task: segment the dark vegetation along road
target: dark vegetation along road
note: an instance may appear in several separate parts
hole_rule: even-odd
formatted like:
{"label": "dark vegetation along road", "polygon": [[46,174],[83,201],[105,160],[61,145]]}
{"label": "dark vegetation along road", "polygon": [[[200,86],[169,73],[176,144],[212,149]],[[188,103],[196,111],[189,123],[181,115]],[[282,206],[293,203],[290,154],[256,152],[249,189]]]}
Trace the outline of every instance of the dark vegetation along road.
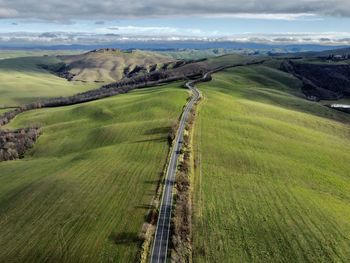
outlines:
{"label": "dark vegetation along road", "polygon": [[[23,105],[0,114],[0,126],[5,125],[18,115],[26,111],[43,108],[58,107],[83,103],[117,95],[125,93],[135,89],[155,86],[170,83],[175,81],[184,80],[191,78],[206,77],[207,74],[203,75],[204,72],[216,72],[230,67],[257,64],[261,64],[264,60],[254,58],[248,58],[240,56],[229,55],[211,59],[187,62],[179,61],[173,65],[172,69],[162,69],[124,79],[116,82],[101,86],[100,88],[90,90],[67,97],[59,97],[43,99]],[[8,145],[8,140],[4,137],[8,137],[8,132],[0,135],[0,140],[4,141],[0,145],[0,161],[16,159],[24,154],[25,150],[31,147],[34,143],[25,143],[28,139],[23,139],[21,143],[15,142]],[[24,132],[25,130],[21,129],[22,137],[29,137]],[[10,132],[10,137],[17,137],[14,132]],[[39,129],[36,129],[35,133],[40,135]]]}
{"label": "dark vegetation along road", "polygon": [[165,262],[167,257],[168,243],[170,235],[171,213],[172,209],[173,191],[175,179],[177,168],[177,164],[183,144],[183,137],[185,126],[191,110],[196,102],[200,99],[200,94],[199,90],[195,87],[195,83],[201,81],[206,81],[211,79],[209,73],[205,73],[201,79],[187,82],[185,86],[193,92],[193,96],[186,106],[184,111],[180,120],[179,126],[173,147],[172,149],[171,156],[165,179],[165,181],[159,215],[156,230],[152,252],[151,257],[151,263],[158,263]]}

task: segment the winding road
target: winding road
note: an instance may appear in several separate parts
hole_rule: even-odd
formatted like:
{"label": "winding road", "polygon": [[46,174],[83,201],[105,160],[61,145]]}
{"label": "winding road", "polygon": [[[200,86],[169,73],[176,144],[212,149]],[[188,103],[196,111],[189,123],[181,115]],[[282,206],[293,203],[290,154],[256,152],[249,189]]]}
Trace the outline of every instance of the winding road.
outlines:
{"label": "winding road", "polygon": [[205,81],[210,73],[206,73],[200,80],[196,80],[190,81],[185,84],[186,87],[191,90],[193,94],[190,101],[187,104],[184,110],[180,121],[179,126],[172,151],[170,160],[165,179],[165,183],[160,207],[160,211],[158,219],[157,224],[151,258],[151,263],[161,263],[166,262],[167,257],[168,243],[170,235],[171,214],[172,210],[173,193],[173,189],[175,181],[175,174],[176,176],[178,158],[179,158],[183,143],[183,136],[185,128],[186,122],[188,118],[190,111],[195,103],[199,100],[200,94],[199,90],[195,87],[194,83],[201,81]]}

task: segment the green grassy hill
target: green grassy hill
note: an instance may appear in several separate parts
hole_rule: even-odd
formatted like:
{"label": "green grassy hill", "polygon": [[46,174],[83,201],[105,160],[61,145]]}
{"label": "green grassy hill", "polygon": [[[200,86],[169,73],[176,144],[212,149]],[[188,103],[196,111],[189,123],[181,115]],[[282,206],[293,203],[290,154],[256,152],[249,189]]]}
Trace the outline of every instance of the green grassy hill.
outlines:
{"label": "green grassy hill", "polygon": [[205,98],[200,107],[195,128],[195,147],[198,162],[195,180],[194,219],[194,262],[347,262],[350,256],[350,155],[348,147],[350,143],[350,120],[349,115],[337,112],[299,97],[300,82],[287,74],[265,66],[255,66],[231,69],[214,75],[213,81],[199,85]]}
{"label": "green grassy hill", "polygon": [[141,228],[166,160],[168,150],[167,135],[170,127],[180,115],[188,95],[178,84],[141,90],[93,102],[59,108],[42,109],[23,113],[14,119],[9,128],[23,127],[31,123],[41,123],[44,129],[43,134],[33,149],[21,160],[0,163],[0,262],[133,262],[138,250],[138,234]]}
{"label": "green grassy hill", "polygon": [[160,51],[161,54],[167,55],[173,57],[174,59],[191,60],[203,59],[206,58],[220,56],[235,53],[240,54],[243,52],[240,50],[228,49],[218,48],[214,48],[212,49],[184,49],[178,50],[164,51]]}
{"label": "green grassy hill", "polygon": [[23,57],[30,57],[47,56],[66,55],[75,55],[80,53],[84,51],[74,50],[0,50],[0,60],[5,59]]}
{"label": "green grassy hill", "polygon": [[1,81],[0,90],[0,106],[15,106],[30,102],[35,101],[39,98],[66,96],[98,87],[100,84],[93,83],[71,82],[56,76],[37,66],[43,64],[54,64],[60,61],[54,57],[19,57],[21,58],[16,58],[0,60],[0,77]]}

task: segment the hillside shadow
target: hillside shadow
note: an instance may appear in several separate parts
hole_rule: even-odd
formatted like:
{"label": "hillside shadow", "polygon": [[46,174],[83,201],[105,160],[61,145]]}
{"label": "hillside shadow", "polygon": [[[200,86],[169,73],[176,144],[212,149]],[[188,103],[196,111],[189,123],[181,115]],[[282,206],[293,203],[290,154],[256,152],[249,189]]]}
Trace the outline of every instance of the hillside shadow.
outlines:
{"label": "hillside shadow", "polygon": [[251,66],[249,67],[245,67],[240,71],[233,69],[224,72],[227,77],[227,81],[230,82],[232,76],[237,76],[243,78],[239,81],[246,83],[243,87],[236,88],[234,80],[231,85],[226,85],[219,88],[220,92],[236,96],[238,93],[240,97],[248,100],[271,105],[299,112],[308,114],[327,119],[338,121],[344,123],[348,123],[350,119],[350,115],[340,113],[316,102],[307,101],[301,90],[302,84],[300,81],[291,75],[278,70],[273,71],[274,74],[269,76],[269,71],[264,70],[261,66]]}
{"label": "hillside shadow", "polygon": [[125,232],[117,233],[113,232],[109,235],[108,239],[112,242],[117,245],[127,245],[136,244],[140,241],[137,234],[132,232]]}
{"label": "hillside shadow", "polygon": [[170,126],[165,126],[167,127],[160,127],[148,130],[143,134],[146,135],[150,135],[161,134],[165,134],[169,133],[169,132],[171,128]]}
{"label": "hillside shadow", "polygon": [[350,120],[350,116],[345,113],[341,113],[320,104],[320,103],[309,101],[304,98],[300,95],[299,97],[292,92],[284,91],[277,91],[273,88],[256,89],[246,93],[241,96],[249,100],[284,108],[290,110],[311,115],[344,123],[348,123]]}
{"label": "hillside shadow", "polygon": [[131,142],[133,143],[137,143],[152,142],[166,142],[167,140],[166,138],[162,137],[157,137],[159,138],[146,139],[142,140],[138,140]]}
{"label": "hillside shadow", "polygon": [[41,65],[45,64],[49,65],[56,64],[50,60],[54,57],[34,56],[30,56],[28,57],[21,57],[9,58],[1,60],[0,61],[0,70],[4,71],[15,71],[23,73],[43,72],[47,72],[49,74],[51,73],[40,66]]}
{"label": "hillside shadow", "polygon": [[153,208],[155,206],[148,204],[145,204],[141,205],[135,206],[136,209],[143,209],[148,210]]}
{"label": "hillside shadow", "polygon": [[159,181],[157,180],[145,180],[144,183],[147,184],[153,184],[158,185]]}

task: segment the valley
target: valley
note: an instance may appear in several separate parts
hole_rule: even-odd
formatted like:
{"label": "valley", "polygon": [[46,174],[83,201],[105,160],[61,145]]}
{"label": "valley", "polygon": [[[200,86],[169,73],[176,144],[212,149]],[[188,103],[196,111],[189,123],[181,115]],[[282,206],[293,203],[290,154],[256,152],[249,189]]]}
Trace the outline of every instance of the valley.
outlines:
{"label": "valley", "polygon": [[[341,262],[349,258],[350,175],[348,146],[350,141],[350,115],[326,106],[335,103],[348,103],[347,84],[349,80],[346,67],[330,60],[326,66],[318,55],[295,59],[290,56],[248,56],[237,54],[227,54],[203,57],[213,51],[182,51],[176,56],[175,52],[124,51],[107,48],[76,54],[57,54],[31,57],[12,54],[12,58],[0,60],[1,128],[7,132],[39,126],[41,135],[15,160],[6,160],[0,163],[0,262],[162,262],[167,258],[175,262]],[[190,246],[173,248],[176,213],[191,213],[188,233],[180,233]],[[151,258],[157,239],[157,227],[165,228],[164,241],[168,246],[159,245],[160,261]],[[187,189],[187,200],[182,211],[177,207],[178,189],[184,185]],[[15,138],[11,135],[0,136],[1,151],[10,149]],[[201,93],[201,100],[194,111],[185,106],[196,97],[196,87]],[[190,124],[179,119],[190,111],[192,129],[187,128]],[[165,203],[160,202],[164,188],[168,194]],[[178,259],[172,258],[174,249],[188,249],[176,252]],[[187,161],[186,173],[182,172],[185,157]],[[312,82],[313,91],[304,88]],[[330,81],[318,81],[321,76]],[[174,152],[175,159],[170,157],[169,152]],[[18,138],[23,138],[24,133],[19,132]],[[322,96],[335,93],[340,96]],[[175,136],[184,133],[184,138]],[[318,95],[316,100],[309,98]]]}
{"label": "valley", "polygon": [[85,104],[58,108],[36,110],[21,114],[6,128],[19,128],[33,122],[42,124],[43,134],[35,146],[23,160],[4,162],[0,163],[0,208],[1,214],[0,229],[1,233],[0,242],[1,248],[0,261],[51,262],[107,262],[111,261],[122,262],[131,261],[137,258],[139,243],[138,235],[150,207],[150,203],[160,180],[169,149],[167,138],[170,127],[178,118],[188,95],[176,83],[160,88],[153,88]]}

